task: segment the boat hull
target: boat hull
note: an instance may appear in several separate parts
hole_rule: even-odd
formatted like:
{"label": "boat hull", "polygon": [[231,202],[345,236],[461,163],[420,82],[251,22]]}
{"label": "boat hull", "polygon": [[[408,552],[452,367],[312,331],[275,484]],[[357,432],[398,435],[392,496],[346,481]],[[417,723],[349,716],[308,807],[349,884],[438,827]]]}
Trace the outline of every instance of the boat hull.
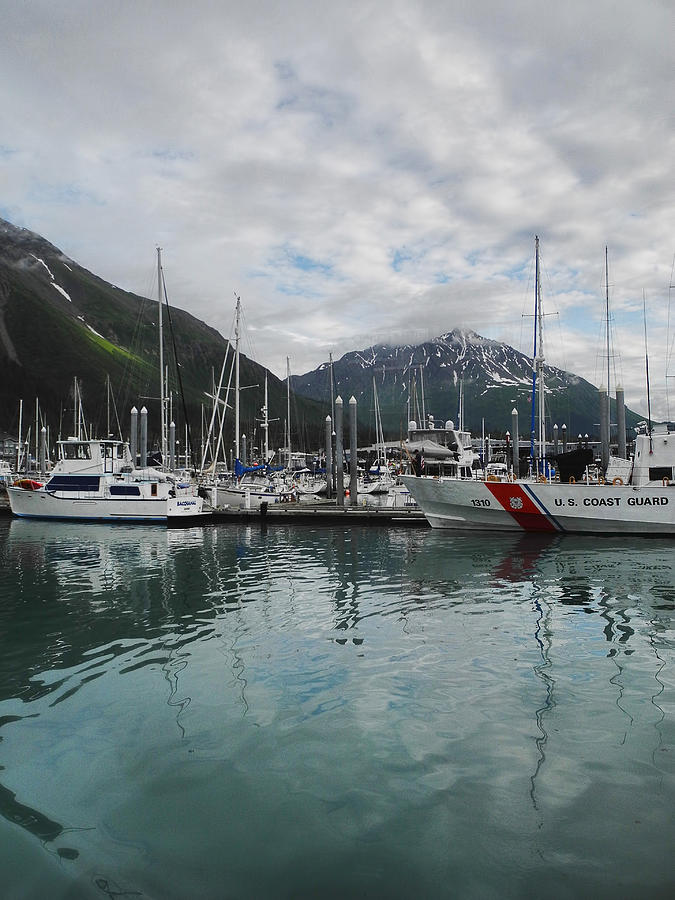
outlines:
{"label": "boat hull", "polygon": [[16,517],[26,518],[101,521],[174,522],[203,515],[203,501],[201,497],[193,496],[162,498],[121,498],[73,496],[65,497],[42,490],[28,490],[18,487],[8,487],[8,494],[11,510]]}
{"label": "boat hull", "polygon": [[460,530],[554,532],[586,534],[641,534],[666,535],[675,534],[675,485],[650,485],[639,487],[625,485],[532,483],[523,481],[501,482],[404,476],[403,481],[433,527]]}

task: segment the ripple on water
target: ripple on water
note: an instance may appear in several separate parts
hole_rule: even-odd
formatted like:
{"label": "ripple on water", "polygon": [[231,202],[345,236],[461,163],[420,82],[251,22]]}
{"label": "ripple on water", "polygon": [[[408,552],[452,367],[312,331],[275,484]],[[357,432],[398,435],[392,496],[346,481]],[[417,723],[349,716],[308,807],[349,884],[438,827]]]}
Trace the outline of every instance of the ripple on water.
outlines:
{"label": "ripple on water", "polygon": [[[617,873],[612,890],[666,892],[675,882],[670,855],[674,724],[672,557],[670,543],[608,540],[599,557],[596,541],[441,535],[432,531],[227,526],[173,531],[12,522],[0,526],[0,837],[18,851],[3,876],[19,885],[51,850],[74,883],[140,891],[147,896],[295,896],[312,895],[442,896],[451,883],[456,896],[526,896],[535,881],[557,896],[607,895],[606,871]],[[54,826],[40,836],[29,829],[41,816]],[[49,878],[41,873],[34,896],[49,896]]]}

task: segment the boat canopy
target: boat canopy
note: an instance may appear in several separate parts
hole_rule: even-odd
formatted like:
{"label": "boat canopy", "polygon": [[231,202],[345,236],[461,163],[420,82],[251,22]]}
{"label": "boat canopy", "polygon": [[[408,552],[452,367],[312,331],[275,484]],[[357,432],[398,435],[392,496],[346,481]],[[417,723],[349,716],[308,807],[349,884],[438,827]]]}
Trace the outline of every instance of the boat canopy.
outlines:
{"label": "boat canopy", "polygon": [[430,459],[453,459],[457,458],[457,452],[433,441],[429,440],[421,441],[408,441],[404,443],[404,447],[412,454],[419,450],[422,455]]}

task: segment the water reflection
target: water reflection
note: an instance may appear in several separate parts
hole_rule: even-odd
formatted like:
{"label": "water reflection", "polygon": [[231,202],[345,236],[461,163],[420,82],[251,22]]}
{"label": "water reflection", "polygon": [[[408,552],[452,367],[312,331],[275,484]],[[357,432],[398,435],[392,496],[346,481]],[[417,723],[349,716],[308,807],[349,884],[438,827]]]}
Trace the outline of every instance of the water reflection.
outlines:
{"label": "water reflection", "polygon": [[[308,779],[339,834],[349,833],[385,784],[386,804],[412,797],[420,812],[442,801],[457,816],[458,795],[470,810],[489,810],[504,796],[543,834],[557,806],[564,808],[594,765],[609,767],[616,746],[623,748],[659,772],[668,765],[664,736],[673,719],[664,700],[673,646],[673,564],[669,541],[528,536],[443,535],[433,531],[242,525],[181,530],[18,521],[0,524],[0,763],[6,766],[0,787],[0,817],[53,847],[63,844],[65,827],[93,825],[103,837],[116,814],[80,784],[81,806],[43,789],[31,777],[31,764],[82,782],[69,758],[103,759],[97,773],[105,781],[106,766],[119,767],[119,781],[142,798],[128,821],[159,804],[154,766],[166,769],[165,791],[183,779],[195,791],[185,760],[211,764],[227,778],[214,778],[193,803],[237,804],[224,786],[234,780],[243,792],[239,813],[257,802],[249,786],[268,772],[296,816],[307,799]],[[82,846],[71,840],[61,856],[74,861]],[[22,762],[23,746],[30,748],[36,762]],[[588,748],[602,747],[600,763]],[[343,759],[345,786],[339,789]]]}

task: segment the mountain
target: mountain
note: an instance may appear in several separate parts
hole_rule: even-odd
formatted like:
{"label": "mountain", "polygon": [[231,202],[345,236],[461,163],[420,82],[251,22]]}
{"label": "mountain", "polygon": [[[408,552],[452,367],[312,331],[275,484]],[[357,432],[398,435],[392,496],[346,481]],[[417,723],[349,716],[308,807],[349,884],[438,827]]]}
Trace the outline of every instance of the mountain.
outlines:
{"label": "mountain", "polygon": [[[95,435],[103,435],[107,427],[107,389],[108,375],[123,434],[127,435],[130,407],[147,405],[149,433],[157,439],[159,421],[159,387],[158,303],[127,292],[104,281],[72,260],[41,236],[0,219],[0,431],[15,433],[20,398],[24,399],[24,429],[35,420],[35,402],[38,397],[43,420],[52,435],[73,433],[74,378],[79,381],[85,416]],[[171,328],[164,308],[165,363],[169,368],[169,387],[173,393],[173,414],[181,440],[186,422],[179,396],[176,357],[179,363],[195,449],[199,443],[203,405],[208,426],[211,402],[204,392],[211,390],[214,371],[217,384],[228,342],[215,330],[183,310],[170,307]],[[241,355],[241,385],[259,385],[261,389],[242,391],[241,425],[252,446],[262,436],[255,421],[263,401],[265,368]],[[321,443],[326,409],[307,399],[298,399],[292,407],[292,441]],[[270,429],[270,446],[283,445],[284,418],[286,414],[286,384],[268,372],[270,417],[280,417]],[[233,438],[232,413],[225,445],[230,448]]]}
{"label": "mountain", "polygon": [[[406,431],[408,416],[421,424],[422,397],[426,415],[432,415],[439,425],[450,419],[458,421],[460,390],[463,386],[464,425],[480,435],[484,420],[486,434],[502,435],[511,428],[511,411],[515,406],[519,412],[519,429],[522,437],[529,433],[531,418],[532,360],[507,344],[487,339],[471,331],[453,330],[430,341],[417,345],[392,346],[380,345],[349,353],[333,364],[334,388],[346,404],[352,395],[358,400],[359,422],[371,421],[374,436],[374,378],[385,437],[393,441]],[[573,441],[579,434],[598,435],[599,405],[597,388],[582,378],[554,367],[545,366],[547,432],[550,436],[553,424],[566,425],[568,437]],[[327,403],[330,396],[329,366],[325,364],[314,371],[291,378],[294,393]],[[626,409],[627,428],[634,426],[640,417]]]}

